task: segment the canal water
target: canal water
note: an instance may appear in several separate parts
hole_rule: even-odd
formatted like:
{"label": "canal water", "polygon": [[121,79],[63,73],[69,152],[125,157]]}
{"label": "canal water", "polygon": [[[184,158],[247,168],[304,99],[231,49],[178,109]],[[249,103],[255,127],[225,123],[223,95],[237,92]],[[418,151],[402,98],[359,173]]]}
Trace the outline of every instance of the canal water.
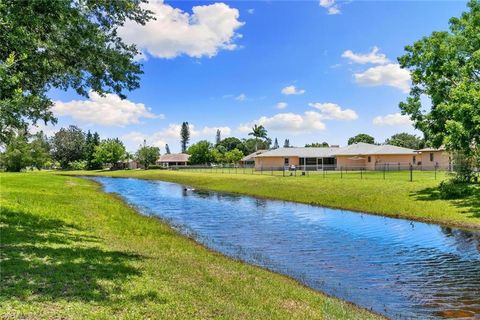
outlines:
{"label": "canal water", "polygon": [[210,248],[232,257],[288,275],[311,287],[396,319],[440,319],[452,317],[480,319],[480,233],[411,221],[281,201],[266,200],[245,196],[187,189],[181,185],[167,182],[117,178],[96,177],[92,178],[103,185],[106,192],[117,193],[144,214],[157,216],[170,224],[180,232],[195,239]]}

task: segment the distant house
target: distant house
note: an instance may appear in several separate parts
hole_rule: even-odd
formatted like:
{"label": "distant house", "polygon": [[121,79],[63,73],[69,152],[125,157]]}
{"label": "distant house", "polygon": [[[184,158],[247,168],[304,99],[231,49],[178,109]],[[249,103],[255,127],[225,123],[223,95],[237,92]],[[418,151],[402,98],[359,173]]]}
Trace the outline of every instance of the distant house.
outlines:
{"label": "distant house", "polygon": [[186,166],[188,163],[190,156],[191,155],[183,153],[179,153],[177,154],[165,154],[160,156],[156,163],[158,165],[160,165],[164,167],[169,167]]}
{"label": "distant house", "polygon": [[252,153],[244,157],[240,160],[240,165],[243,166],[253,166],[255,163],[255,157],[263,153],[269,151],[267,150],[262,149]]}
{"label": "distant house", "polygon": [[274,168],[289,168],[294,167],[306,170],[333,170],[343,168],[372,170],[386,168],[400,168],[405,169],[412,165],[417,169],[428,163],[432,168],[436,167],[434,163],[438,163],[438,168],[445,169],[449,169],[449,157],[445,155],[444,151],[437,149],[428,151],[427,149],[421,150],[416,150],[389,145],[376,145],[364,143],[358,143],[342,147],[308,148],[281,148],[272,150],[253,156],[255,163],[255,168],[259,170],[263,169],[268,170]]}
{"label": "distant house", "polygon": [[435,167],[442,168],[449,168],[451,171],[452,159],[451,155],[443,146],[439,148],[425,148],[418,150],[419,156],[420,165],[426,168],[431,168]]}

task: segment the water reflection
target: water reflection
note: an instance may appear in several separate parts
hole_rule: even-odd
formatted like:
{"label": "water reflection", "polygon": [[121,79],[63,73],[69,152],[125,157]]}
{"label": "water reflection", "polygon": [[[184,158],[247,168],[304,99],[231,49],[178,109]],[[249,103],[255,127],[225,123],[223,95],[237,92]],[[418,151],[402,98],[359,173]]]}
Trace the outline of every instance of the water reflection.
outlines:
{"label": "water reflection", "polygon": [[406,318],[429,319],[451,317],[480,317],[480,233],[397,219],[279,201],[274,201],[208,191],[188,190],[177,184],[129,179],[94,178],[104,185],[107,192],[116,192],[144,213],[161,217],[183,233],[193,237],[210,248],[254,264],[287,274],[314,288],[353,302],[394,318]]}

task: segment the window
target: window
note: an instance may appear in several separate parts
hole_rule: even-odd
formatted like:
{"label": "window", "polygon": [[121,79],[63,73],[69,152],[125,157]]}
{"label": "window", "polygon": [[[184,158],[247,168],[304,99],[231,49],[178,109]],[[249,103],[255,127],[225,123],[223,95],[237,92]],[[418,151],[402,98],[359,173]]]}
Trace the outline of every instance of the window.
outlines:
{"label": "window", "polygon": [[433,162],[434,160],[434,153],[430,153],[430,162]]}
{"label": "window", "polygon": [[413,156],[413,164],[416,164],[416,156]]}
{"label": "window", "polygon": [[289,158],[284,158],[284,165],[287,166],[289,165]]}
{"label": "window", "polygon": [[368,161],[370,164],[371,160],[371,156],[368,156]]}

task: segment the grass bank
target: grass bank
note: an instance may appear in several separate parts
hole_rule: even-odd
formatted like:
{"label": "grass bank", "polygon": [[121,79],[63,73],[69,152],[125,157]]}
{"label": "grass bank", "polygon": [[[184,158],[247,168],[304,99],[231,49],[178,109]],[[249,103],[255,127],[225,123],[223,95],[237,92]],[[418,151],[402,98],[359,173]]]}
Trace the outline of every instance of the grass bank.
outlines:
{"label": "grass bank", "polygon": [[414,172],[414,182],[409,182],[409,172],[389,172],[384,181],[382,172],[373,172],[363,173],[362,177],[357,173],[345,173],[341,176],[337,173],[330,173],[325,176],[318,174],[303,176],[286,177],[266,174],[262,175],[204,172],[153,170],[125,170],[121,171],[86,171],[64,172],[68,174],[91,175],[99,175],[117,177],[131,177],[145,179],[155,179],[181,183],[212,190],[238,193],[255,196],[284,200],[373,213],[388,216],[406,218],[421,221],[468,228],[480,228],[480,187],[476,186],[474,194],[469,197],[458,200],[445,200],[439,199],[437,187],[441,180],[446,178],[445,173],[438,173],[435,180],[432,172]]}
{"label": "grass bank", "polygon": [[[98,185],[88,180],[48,173],[25,173],[11,174],[1,173],[1,209],[0,213],[1,257],[0,318],[43,319],[209,319],[374,319],[379,317],[345,302],[315,292],[284,276],[232,260],[213,252],[178,234],[157,219],[142,216],[113,195],[102,193]],[[191,182],[202,177],[202,186],[207,186],[208,177],[168,174],[171,181],[180,176]],[[128,172],[139,177],[166,178],[165,172],[158,176],[152,172]]]}

